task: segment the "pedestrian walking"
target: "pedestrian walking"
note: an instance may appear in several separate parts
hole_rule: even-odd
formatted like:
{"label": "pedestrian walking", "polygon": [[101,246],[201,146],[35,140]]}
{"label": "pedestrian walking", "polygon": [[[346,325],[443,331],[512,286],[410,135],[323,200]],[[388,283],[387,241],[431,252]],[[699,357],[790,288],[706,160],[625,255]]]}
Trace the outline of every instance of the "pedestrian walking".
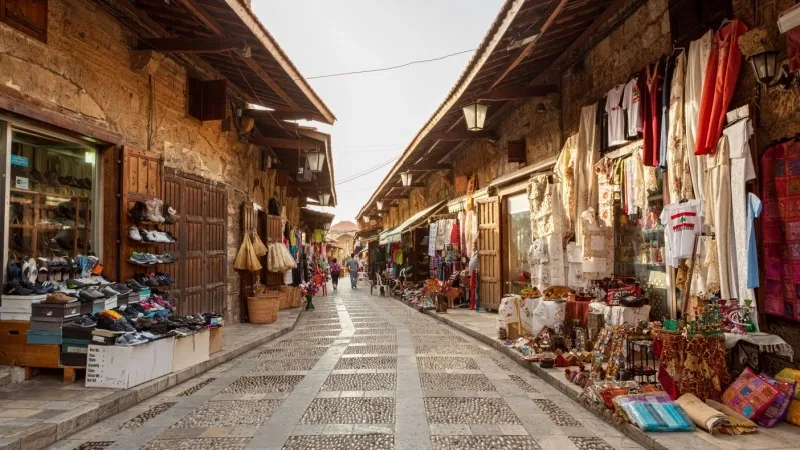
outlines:
{"label": "pedestrian walking", "polygon": [[356,290],[358,277],[359,267],[359,261],[355,258],[355,253],[351,253],[351,257],[346,264],[348,268],[351,281],[351,288]]}
{"label": "pedestrian walking", "polygon": [[330,267],[330,272],[333,289],[335,291],[337,290],[341,267],[338,263],[336,258],[333,258]]}

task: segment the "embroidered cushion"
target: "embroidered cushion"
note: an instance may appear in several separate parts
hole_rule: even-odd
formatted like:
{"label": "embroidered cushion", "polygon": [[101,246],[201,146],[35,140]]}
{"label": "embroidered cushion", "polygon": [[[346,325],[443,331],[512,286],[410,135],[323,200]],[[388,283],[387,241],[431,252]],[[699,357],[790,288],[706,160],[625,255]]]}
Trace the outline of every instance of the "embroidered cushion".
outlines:
{"label": "embroidered cushion", "polygon": [[758,417],[757,421],[759,425],[769,428],[773,427],[784,420],[787,414],[794,395],[796,390],[796,382],[784,382],[775,380],[763,372],[759,377],[778,390],[778,395],[771,405]]}
{"label": "embroidered cushion", "polygon": [[723,404],[740,413],[749,419],[755,419],[761,415],[773,402],[778,394],[778,390],[760,378],[748,367],[741,374],[725,391],[722,396]]}
{"label": "embroidered cushion", "polygon": [[[785,368],[779,372],[774,377],[777,381],[790,382],[800,382],[800,370],[788,368]],[[794,395],[794,399],[800,400],[800,391],[796,391]]]}
{"label": "embroidered cushion", "polygon": [[787,413],[785,420],[789,423],[793,425],[800,426],[800,400],[792,400]]}

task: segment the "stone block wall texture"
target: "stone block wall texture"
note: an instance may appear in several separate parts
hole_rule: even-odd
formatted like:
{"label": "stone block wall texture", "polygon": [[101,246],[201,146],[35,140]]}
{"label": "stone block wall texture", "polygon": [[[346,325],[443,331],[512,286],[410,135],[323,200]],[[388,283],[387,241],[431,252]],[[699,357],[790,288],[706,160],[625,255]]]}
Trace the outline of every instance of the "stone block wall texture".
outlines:
{"label": "stone block wall texture", "polygon": [[[48,43],[42,43],[4,25],[0,25],[0,79],[6,89],[14,89],[23,96],[48,105],[64,114],[99,125],[122,135],[124,144],[161,153],[166,165],[229,185],[229,261],[233,260],[240,241],[239,208],[246,192],[252,192],[252,174],[249,169],[257,159],[257,149],[238,140],[234,134],[222,132],[219,121],[201,122],[186,114],[186,70],[168,58],[164,59],[153,76],[155,99],[155,125],[152,138],[149,143],[147,135],[149,87],[148,77],[131,69],[132,47],[135,42],[134,36],[95,4],[86,0],[49,0]],[[229,321],[238,321],[238,277],[230,265],[228,285]]]}

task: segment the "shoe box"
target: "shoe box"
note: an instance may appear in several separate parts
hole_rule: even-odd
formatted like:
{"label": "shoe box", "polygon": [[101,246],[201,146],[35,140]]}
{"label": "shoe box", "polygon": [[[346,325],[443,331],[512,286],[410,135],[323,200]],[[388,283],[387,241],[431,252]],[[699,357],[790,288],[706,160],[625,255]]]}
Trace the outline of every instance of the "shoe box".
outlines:
{"label": "shoe box", "polygon": [[26,321],[30,320],[33,304],[38,303],[46,299],[46,294],[44,295],[4,295],[0,296],[0,320],[15,320]]}
{"label": "shoe box", "polygon": [[32,304],[31,318],[56,318],[65,319],[78,316],[81,314],[81,302],[76,301],[64,304],[58,304],[40,303]]}
{"label": "shoe box", "polygon": [[60,328],[56,330],[49,330],[29,329],[27,333],[27,343],[37,345],[60,345],[62,342],[62,337],[61,330]]}
{"label": "shoe box", "polygon": [[104,345],[110,346],[115,344],[118,337],[124,334],[124,332],[117,332],[108,330],[100,329],[93,329],[91,333],[91,344]]}
{"label": "shoe box", "polygon": [[148,299],[152,294],[152,292],[150,288],[146,288],[148,289],[142,289],[144,290],[138,292],[139,297],[139,301],[143,301]]}
{"label": "shoe box", "polygon": [[85,367],[87,364],[88,348],[89,347],[85,348],[86,352],[76,353],[78,352],[60,352],[60,365],[65,366],[74,366]]}

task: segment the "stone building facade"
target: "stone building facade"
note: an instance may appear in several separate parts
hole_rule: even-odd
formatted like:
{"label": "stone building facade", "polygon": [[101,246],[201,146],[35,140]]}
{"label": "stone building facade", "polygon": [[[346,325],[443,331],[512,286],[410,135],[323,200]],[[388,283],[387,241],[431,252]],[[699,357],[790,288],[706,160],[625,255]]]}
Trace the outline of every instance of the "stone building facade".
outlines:
{"label": "stone building facade", "polygon": [[242,238],[240,220],[242,203],[253,200],[253,179],[259,176],[260,147],[245,142],[232,127],[224,127],[221,120],[199,121],[187,113],[187,68],[172,58],[155,54],[155,60],[142,70],[137,70],[136,35],[95,2],[84,0],[48,0],[47,42],[42,42],[5,25],[0,26],[0,93],[42,110],[52,111],[99,130],[120,136],[117,144],[155,152],[163,156],[164,166],[224,184],[228,195],[228,265],[227,311],[231,321],[239,321],[239,276],[231,267]]}

